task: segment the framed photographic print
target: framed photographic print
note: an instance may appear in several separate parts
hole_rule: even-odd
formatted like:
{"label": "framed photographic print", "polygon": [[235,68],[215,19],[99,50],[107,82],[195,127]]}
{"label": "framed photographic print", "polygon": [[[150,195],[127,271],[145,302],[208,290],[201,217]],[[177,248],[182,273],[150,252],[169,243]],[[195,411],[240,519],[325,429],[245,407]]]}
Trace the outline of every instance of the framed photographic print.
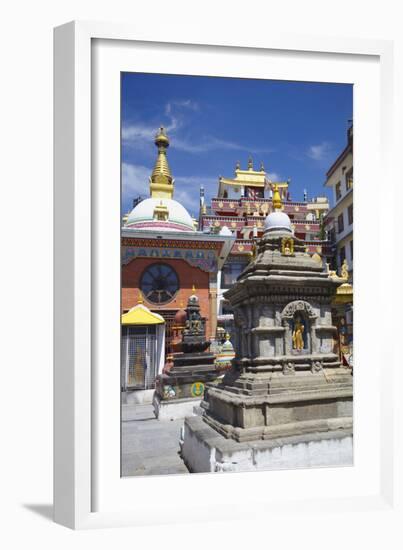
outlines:
{"label": "framed photographic print", "polygon": [[69,23],[55,30],[55,520],[73,528],[217,519],[251,519],[286,508],[288,514],[297,513],[302,500],[308,510],[350,508],[360,510],[384,510],[393,500],[393,442],[387,419],[394,410],[389,375],[381,365],[394,363],[393,349],[384,350],[389,328],[374,312],[374,303],[387,310],[393,283],[381,265],[394,248],[382,224],[393,195],[392,187],[378,185],[390,163],[392,48],[388,42],[271,35],[261,40],[247,35],[233,43],[209,36],[200,44],[186,36],[154,37],[121,24]]}

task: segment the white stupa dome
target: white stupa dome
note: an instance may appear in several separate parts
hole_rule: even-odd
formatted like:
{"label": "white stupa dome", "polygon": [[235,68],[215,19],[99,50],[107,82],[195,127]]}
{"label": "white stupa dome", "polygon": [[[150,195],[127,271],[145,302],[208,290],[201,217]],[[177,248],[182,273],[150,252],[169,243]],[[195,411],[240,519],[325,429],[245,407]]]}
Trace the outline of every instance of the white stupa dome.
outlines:
{"label": "white stupa dome", "polygon": [[292,233],[291,221],[288,215],[281,211],[274,211],[267,216],[265,220],[265,231],[269,232],[276,231],[286,231]]}
{"label": "white stupa dome", "polygon": [[[172,231],[195,231],[193,220],[187,210],[178,202],[173,199],[165,198],[155,198],[151,197],[140,202],[129,214],[126,222],[125,227],[140,229],[151,230],[149,229]],[[156,207],[166,207],[168,214],[167,219],[163,220],[155,216],[155,211]]]}
{"label": "white stupa dome", "polygon": [[178,202],[172,198],[174,190],[174,180],[171,173],[167,158],[167,150],[169,146],[169,140],[164,128],[161,126],[155,137],[155,144],[158,149],[158,153],[154,168],[149,181],[151,197],[138,203],[128,216],[124,227],[146,230],[167,231],[195,231],[194,223],[192,218],[185,208]]}
{"label": "white stupa dome", "polygon": [[226,226],[223,226],[219,233],[219,235],[224,236],[230,236],[232,235],[232,231]]}

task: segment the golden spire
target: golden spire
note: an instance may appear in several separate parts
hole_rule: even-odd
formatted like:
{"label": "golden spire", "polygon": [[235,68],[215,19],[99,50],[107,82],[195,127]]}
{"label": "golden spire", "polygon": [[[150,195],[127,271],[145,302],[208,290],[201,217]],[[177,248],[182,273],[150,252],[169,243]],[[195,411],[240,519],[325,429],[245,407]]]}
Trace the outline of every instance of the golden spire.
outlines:
{"label": "golden spire", "polygon": [[280,194],[277,183],[274,185],[272,201],[273,207],[276,210],[281,210],[282,206],[282,203]]}
{"label": "golden spire", "polygon": [[169,140],[164,128],[161,126],[155,137],[155,143],[158,149],[158,155],[150,180],[150,194],[152,198],[172,198],[174,189],[174,183],[168,163],[166,151],[169,146]]}
{"label": "golden spire", "polygon": [[139,290],[138,295],[138,299],[137,303],[139,304],[143,304],[143,298],[141,290]]}

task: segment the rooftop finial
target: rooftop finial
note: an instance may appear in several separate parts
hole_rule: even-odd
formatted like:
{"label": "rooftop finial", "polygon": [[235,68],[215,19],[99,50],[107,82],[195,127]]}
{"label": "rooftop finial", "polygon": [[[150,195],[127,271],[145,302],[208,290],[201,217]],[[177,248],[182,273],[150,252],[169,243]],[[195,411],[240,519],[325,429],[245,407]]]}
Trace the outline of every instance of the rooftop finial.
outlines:
{"label": "rooftop finial", "polygon": [[138,304],[143,304],[143,298],[141,290],[139,290],[138,295]]}
{"label": "rooftop finial", "polygon": [[277,184],[274,184],[272,201],[273,207],[276,210],[281,210],[282,206],[282,203],[280,193]]}
{"label": "rooftop finial", "polygon": [[248,170],[253,170],[253,161],[252,156],[249,156],[248,161]]}
{"label": "rooftop finial", "polygon": [[158,155],[150,180],[150,193],[152,198],[172,198],[174,189],[174,183],[168,163],[166,151],[169,146],[169,140],[164,127],[161,126],[155,137],[155,143],[158,149]]}
{"label": "rooftop finial", "polygon": [[240,170],[241,168],[240,162],[239,159],[236,163],[236,170]]}
{"label": "rooftop finial", "polygon": [[196,292],[196,288],[194,284],[192,286],[192,292],[195,293]]}
{"label": "rooftop finial", "polygon": [[263,161],[261,161],[260,166],[260,171],[264,172],[265,170]]}

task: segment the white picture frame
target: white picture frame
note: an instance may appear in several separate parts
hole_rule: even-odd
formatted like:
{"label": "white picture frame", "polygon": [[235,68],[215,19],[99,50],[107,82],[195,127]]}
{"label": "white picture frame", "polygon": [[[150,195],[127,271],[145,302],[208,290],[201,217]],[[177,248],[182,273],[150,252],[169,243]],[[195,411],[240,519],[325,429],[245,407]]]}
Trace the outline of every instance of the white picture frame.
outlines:
{"label": "white picture frame", "polygon": [[[393,346],[381,346],[395,330],[383,322],[377,329],[378,339],[368,351],[366,335],[370,329],[371,309],[363,295],[369,290],[377,306],[388,312],[393,304],[394,271],[380,269],[394,255],[393,242],[388,236],[388,205],[393,204],[393,184],[382,188],[382,202],[377,199],[379,177],[391,181],[393,118],[393,44],[387,41],[289,35],[274,33],[254,37],[253,30],[233,39],[228,31],[217,37],[206,31],[202,42],[184,32],[156,36],[150,31],[122,24],[72,22],[55,29],[54,49],[55,125],[55,272],[54,467],[54,521],[75,529],[96,527],[153,524],[197,521],[263,518],[268,514],[299,515],[302,501],[305,513],[349,511],[395,514],[396,485],[393,418],[397,412],[393,398],[393,369],[397,367],[397,355]],[[121,70],[137,70],[172,72],[268,78],[284,78],[326,81],[344,81],[355,84],[354,124],[355,156],[355,225],[364,228],[355,234],[356,257],[355,276],[355,463],[352,468],[230,474],[206,474],[144,478],[121,478],[117,466],[119,452],[119,392],[113,390],[114,370],[105,364],[114,365],[119,331],[115,315],[119,291],[120,206],[119,183],[100,186],[101,181],[116,181],[120,136],[116,125],[120,107],[114,81]],[[107,146],[110,154],[102,167],[93,153]],[[161,70],[161,50],[169,50],[169,59],[164,60],[165,71]],[[105,102],[111,107],[107,118],[98,115]],[[170,505],[156,495],[173,495]],[[366,433],[366,421],[370,423],[373,435]],[[263,68],[268,58],[271,64],[267,74]],[[371,229],[371,242],[364,234]],[[371,284],[366,280],[366,274],[371,272]],[[131,499],[134,491],[142,498]],[[119,368],[115,372],[119,389]],[[364,193],[359,180],[366,182]],[[114,288],[110,296],[104,290]]]}

